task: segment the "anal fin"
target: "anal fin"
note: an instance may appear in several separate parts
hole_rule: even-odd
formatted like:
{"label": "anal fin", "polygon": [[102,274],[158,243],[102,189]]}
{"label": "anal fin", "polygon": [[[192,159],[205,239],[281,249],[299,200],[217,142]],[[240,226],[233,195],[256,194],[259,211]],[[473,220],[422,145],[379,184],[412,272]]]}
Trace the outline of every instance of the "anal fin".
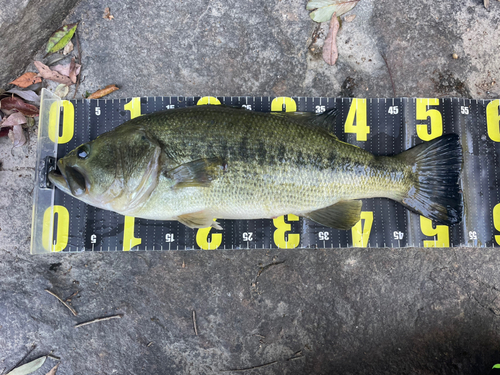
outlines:
{"label": "anal fin", "polygon": [[360,217],[362,202],[358,200],[350,200],[346,201],[341,201],[336,204],[302,215],[322,225],[338,229],[346,230],[352,228],[360,219]]}
{"label": "anal fin", "polygon": [[223,229],[216,220],[214,221],[213,217],[209,215],[206,211],[200,211],[192,213],[177,216],[177,220],[183,224],[191,228],[203,228],[212,227],[215,229],[221,230]]}

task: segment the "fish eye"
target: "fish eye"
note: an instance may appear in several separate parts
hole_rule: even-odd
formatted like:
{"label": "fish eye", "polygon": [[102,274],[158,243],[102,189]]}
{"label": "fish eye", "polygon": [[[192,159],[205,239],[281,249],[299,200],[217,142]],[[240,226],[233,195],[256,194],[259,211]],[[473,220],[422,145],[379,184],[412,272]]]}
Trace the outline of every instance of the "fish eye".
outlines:
{"label": "fish eye", "polygon": [[89,151],[89,146],[86,144],[81,146],[77,149],[77,155],[79,159],[85,159],[88,157],[90,150]]}

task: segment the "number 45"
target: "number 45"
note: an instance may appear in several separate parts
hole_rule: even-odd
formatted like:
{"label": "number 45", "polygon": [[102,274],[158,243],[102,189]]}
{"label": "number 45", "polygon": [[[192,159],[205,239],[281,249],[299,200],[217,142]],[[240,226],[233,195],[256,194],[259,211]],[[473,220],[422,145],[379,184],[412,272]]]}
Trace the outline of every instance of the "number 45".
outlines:
{"label": "number 45", "polygon": [[388,109],[388,113],[392,115],[395,115],[399,113],[399,107],[397,106],[390,106]]}

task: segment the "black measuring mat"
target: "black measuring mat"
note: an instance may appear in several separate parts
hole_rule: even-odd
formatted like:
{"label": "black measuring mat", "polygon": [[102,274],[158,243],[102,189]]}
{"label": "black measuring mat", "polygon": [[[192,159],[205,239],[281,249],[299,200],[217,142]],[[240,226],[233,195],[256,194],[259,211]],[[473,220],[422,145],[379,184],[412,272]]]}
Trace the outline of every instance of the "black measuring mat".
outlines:
{"label": "black measuring mat", "polygon": [[[148,97],[128,99],[60,101],[61,110],[58,141],[54,143],[53,156],[60,158],[79,145],[95,138],[134,117],[167,109],[206,104],[221,104],[244,107],[248,110],[265,112],[276,111],[323,112],[335,106],[338,110],[335,127],[330,129],[339,139],[367,150],[375,155],[395,155],[418,144],[449,133],[458,133],[463,152],[463,166],[461,180],[464,207],[462,223],[451,226],[439,225],[407,209],[399,203],[383,198],[363,199],[361,219],[351,230],[336,230],[293,215],[287,215],[273,219],[249,220],[218,220],[224,229],[191,229],[175,221],[157,221],[127,217],[87,205],[57,189],[52,189],[52,203],[43,208],[35,196],[34,223],[39,221],[41,225],[34,225],[32,236],[43,237],[43,242],[32,242],[32,253],[49,252],[155,250],[294,248],[379,247],[425,247],[500,246],[500,116],[499,112],[500,100],[475,100],[452,98],[402,98],[386,99],[277,97]],[[41,170],[36,187],[44,195],[49,188],[43,187]],[[41,150],[38,156],[42,169],[46,157],[52,152]],[[41,120],[41,127],[50,125]]]}

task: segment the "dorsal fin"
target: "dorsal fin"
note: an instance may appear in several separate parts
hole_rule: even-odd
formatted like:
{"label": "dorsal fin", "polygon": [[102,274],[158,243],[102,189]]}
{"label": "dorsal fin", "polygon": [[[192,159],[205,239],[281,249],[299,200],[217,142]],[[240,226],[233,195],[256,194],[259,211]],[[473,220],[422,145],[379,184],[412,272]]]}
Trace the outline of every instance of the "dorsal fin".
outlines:
{"label": "dorsal fin", "polygon": [[307,126],[316,128],[324,131],[336,139],[338,139],[333,133],[335,129],[335,123],[337,112],[338,112],[336,108],[332,108],[322,113],[318,114],[311,112],[272,112],[270,113],[277,116],[288,117]]}

